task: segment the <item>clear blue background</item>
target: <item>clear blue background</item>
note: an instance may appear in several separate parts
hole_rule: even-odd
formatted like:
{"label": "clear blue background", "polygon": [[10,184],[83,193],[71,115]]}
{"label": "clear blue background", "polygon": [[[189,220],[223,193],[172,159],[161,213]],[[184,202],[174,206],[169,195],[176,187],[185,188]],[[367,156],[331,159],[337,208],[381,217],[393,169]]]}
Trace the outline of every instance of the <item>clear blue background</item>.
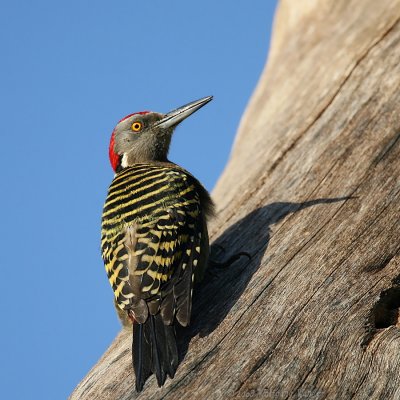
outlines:
{"label": "clear blue background", "polygon": [[101,261],[99,247],[100,215],[107,188],[113,176],[108,159],[109,137],[117,121],[126,114],[145,109],[165,112],[203,96],[214,95],[214,100],[180,126],[174,137],[170,158],[193,173],[211,190],[226,163],[239,120],[263,68],[267,53],[275,1],[257,0],[181,1],[54,1],[2,0],[0,8],[0,31],[1,197],[1,225],[0,236],[2,281],[1,290],[1,361],[0,386],[2,399],[65,399],[102,354],[120,328],[113,308],[111,291]]}

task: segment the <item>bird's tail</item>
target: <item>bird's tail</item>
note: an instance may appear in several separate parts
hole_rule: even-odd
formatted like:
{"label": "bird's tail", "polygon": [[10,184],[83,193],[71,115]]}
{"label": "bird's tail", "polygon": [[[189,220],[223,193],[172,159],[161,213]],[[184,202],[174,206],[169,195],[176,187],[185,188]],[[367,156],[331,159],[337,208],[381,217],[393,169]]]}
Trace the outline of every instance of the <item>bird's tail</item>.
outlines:
{"label": "bird's tail", "polygon": [[145,323],[142,324],[134,323],[133,328],[133,336],[132,357],[136,380],[136,391],[141,391],[147,378],[153,373],[156,375],[157,381],[160,388],[164,383],[167,375],[173,379],[178,363],[178,353],[176,339],[175,330],[173,325],[165,325],[160,314],[154,315],[150,314]]}

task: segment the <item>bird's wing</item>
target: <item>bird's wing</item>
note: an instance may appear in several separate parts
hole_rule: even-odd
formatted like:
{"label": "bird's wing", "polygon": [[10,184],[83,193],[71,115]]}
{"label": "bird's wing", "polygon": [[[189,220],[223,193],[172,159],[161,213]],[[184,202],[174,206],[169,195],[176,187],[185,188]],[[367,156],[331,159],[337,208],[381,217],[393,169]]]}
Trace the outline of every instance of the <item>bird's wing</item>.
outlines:
{"label": "bird's wing", "polygon": [[[190,176],[181,171],[167,171],[171,183],[168,187],[168,193],[160,191],[152,195],[152,203],[160,205],[152,212],[138,214],[135,209],[135,219],[123,218],[124,226],[119,233],[113,235],[112,239],[104,237],[102,241],[103,255],[107,272],[113,289],[117,305],[122,309],[131,310],[135,319],[141,323],[147,319],[148,313],[155,314],[160,311],[165,324],[171,324],[175,317],[181,325],[186,326],[190,320],[193,277],[195,270],[203,267],[197,264],[203,259],[201,245],[207,233],[204,229],[204,218],[196,183]],[[157,179],[162,180],[164,175],[155,172]],[[125,214],[130,215],[134,211],[130,211]]]}
{"label": "bird's wing", "polygon": [[130,283],[134,293],[136,288],[140,287],[142,298],[146,300],[151,314],[156,314],[159,310],[163,319],[166,324],[172,324],[175,315],[180,325],[187,326],[190,320],[192,291],[194,275],[202,251],[200,245],[203,233],[199,206],[194,204],[190,206],[177,204],[174,208],[168,208],[157,220],[152,226],[137,228],[137,243],[136,247],[137,263],[127,266],[131,272]]}

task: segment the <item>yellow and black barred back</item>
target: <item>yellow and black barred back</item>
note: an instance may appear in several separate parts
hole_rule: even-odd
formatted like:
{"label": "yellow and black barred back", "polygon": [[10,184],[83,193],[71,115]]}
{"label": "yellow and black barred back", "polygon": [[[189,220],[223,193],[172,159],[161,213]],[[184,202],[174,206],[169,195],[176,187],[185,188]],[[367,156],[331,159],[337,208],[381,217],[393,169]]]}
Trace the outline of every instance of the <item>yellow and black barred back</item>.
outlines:
{"label": "yellow and black barred back", "polygon": [[150,315],[160,314],[164,324],[171,325],[175,319],[185,327],[190,321],[192,290],[195,275],[201,275],[206,267],[208,255],[208,237],[205,220],[206,213],[211,211],[212,203],[207,192],[195,178],[186,171],[172,163],[144,163],[125,168],[114,177],[109,189],[102,216],[102,254],[109,280],[114,292],[116,304],[140,324],[144,323]]}

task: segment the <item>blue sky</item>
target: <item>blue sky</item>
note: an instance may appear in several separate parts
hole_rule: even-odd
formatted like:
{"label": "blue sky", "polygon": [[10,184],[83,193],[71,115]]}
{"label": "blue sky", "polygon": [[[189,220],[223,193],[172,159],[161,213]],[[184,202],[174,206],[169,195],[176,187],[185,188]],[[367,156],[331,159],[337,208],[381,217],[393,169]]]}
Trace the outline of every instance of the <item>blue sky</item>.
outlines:
{"label": "blue sky", "polygon": [[0,204],[3,211],[0,238],[3,274],[0,304],[2,320],[1,339],[2,347],[0,383],[3,399],[65,399],[108,346],[120,328],[112,305],[112,294],[100,259],[99,240],[101,210],[108,186],[113,176],[108,159],[108,142],[113,127],[120,118],[132,112],[146,110],[165,112],[203,96],[214,95],[213,101],[182,124],[175,133],[169,158],[191,171],[211,190],[226,163],[241,115],[258,80],[266,59],[275,1],[255,0],[190,2],[186,1],[98,1],[72,0],[67,2],[3,0],[0,7],[1,92],[0,99],[2,154],[0,160],[3,189]]}

